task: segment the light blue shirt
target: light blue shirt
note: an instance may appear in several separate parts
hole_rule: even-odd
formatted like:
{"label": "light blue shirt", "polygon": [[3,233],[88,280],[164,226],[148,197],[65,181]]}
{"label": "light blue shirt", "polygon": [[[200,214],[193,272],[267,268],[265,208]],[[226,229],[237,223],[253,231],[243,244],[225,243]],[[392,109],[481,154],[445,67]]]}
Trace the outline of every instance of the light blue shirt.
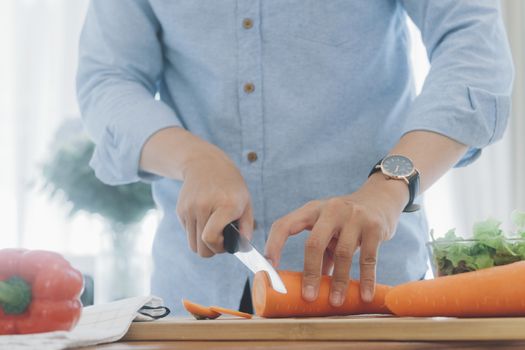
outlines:
{"label": "light blue shirt", "polygon": [[[142,180],[152,181],[155,200],[163,214],[153,247],[155,267],[151,292],[161,296],[176,314],[181,312],[180,299],[184,297],[205,304],[237,308],[248,271],[232,256],[225,253],[206,260],[191,252],[175,211],[180,182],[140,172],[138,167],[141,148],[151,135],[161,129],[175,126],[184,128],[223,149],[238,166],[251,192],[257,226],[253,240],[261,251],[273,221],[311,200],[352,193],[362,185],[374,164],[389,152],[404,133],[414,130],[428,130],[443,134],[471,147],[459,165],[464,165],[479,155],[480,149],[501,137],[508,120],[513,70],[509,49],[497,1],[417,0],[222,0],[135,0],[92,0],[81,39],[78,78],[78,94],[85,126],[97,145],[91,164],[100,180],[110,184],[122,184]],[[402,214],[394,238],[380,246],[377,274],[379,283],[394,284],[421,278],[427,269],[427,223],[423,211]],[[421,31],[432,66],[421,94],[416,98],[407,54],[410,49],[405,17],[409,15]],[[281,268],[302,271],[305,232],[290,239],[283,253]],[[356,256],[351,275],[358,279],[358,261]],[[257,160],[250,163],[247,154],[257,152]],[[253,91],[244,89],[247,83],[253,84]]]}

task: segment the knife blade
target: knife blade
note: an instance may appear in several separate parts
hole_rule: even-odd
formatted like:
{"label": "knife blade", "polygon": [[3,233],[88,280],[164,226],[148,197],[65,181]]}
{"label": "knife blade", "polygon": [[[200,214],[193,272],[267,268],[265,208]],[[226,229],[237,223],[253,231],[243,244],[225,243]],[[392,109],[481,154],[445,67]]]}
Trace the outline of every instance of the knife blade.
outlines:
{"label": "knife blade", "polygon": [[241,235],[235,223],[229,223],[223,230],[224,240],[224,247],[227,252],[234,255],[236,257],[249,269],[254,273],[260,271],[264,271],[268,274],[272,288],[278,292],[283,294],[287,294],[287,290],[285,286],[277,272],[266,258],[258,252],[248,239]]}

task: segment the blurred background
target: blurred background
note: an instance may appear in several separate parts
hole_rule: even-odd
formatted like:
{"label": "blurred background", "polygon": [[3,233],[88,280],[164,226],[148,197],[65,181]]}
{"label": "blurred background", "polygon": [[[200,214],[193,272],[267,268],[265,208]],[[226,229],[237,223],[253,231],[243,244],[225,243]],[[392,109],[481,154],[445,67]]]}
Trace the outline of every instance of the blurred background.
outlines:
{"label": "blurred background", "polygon": [[[0,247],[18,247],[53,250],[62,253],[80,270],[95,280],[95,302],[103,302],[129,296],[149,293],[149,279],[152,269],[150,250],[159,214],[153,208],[147,185],[141,184],[116,188],[108,188],[95,181],[86,163],[92,146],[83,135],[75,93],[75,78],[79,36],[88,4],[88,0],[0,0],[0,163],[2,167],[0,174]],[[525,209],[525,139],[524,101],[525,23],[525,1],[506,0],[501,3],[516,67],[512,117],[503,140],[484,150],[482,156],[470,167],[451,171],[426,193],[425,202],[431,227],[440,235],[455,226],[460,234],[468,235],[473,222],[493,216],[509,225],[509,215],[514,208]],[[430,67],[418,30],[409,22],[412,39],[411,54],[418,92]]]}

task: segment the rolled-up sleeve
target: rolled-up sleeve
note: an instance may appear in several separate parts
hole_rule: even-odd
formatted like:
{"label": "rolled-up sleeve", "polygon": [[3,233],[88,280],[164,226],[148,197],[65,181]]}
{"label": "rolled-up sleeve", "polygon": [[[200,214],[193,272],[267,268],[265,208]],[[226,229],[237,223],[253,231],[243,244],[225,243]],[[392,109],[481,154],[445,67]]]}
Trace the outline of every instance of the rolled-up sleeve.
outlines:
{"label": "rolled-up sleeve", "polygon": [[455,0],[401,0],[406,12],[420,29],[431,67],[421,93],[415,100],[408,116],[404,131],[425,130],[440,133],[468,146],[469,149],[457,166],[466,165],[479,156],[482,148],[502,137],[509,117],[511,94],[514,70],[509,47],[501,15],[498,1],[478,0],[459,1]]}
{"label": "rolled-up sleeve", "polygon": [[86,131],[97,145],[90,163],[99,179],[111,185],[130,183],[141,180],[153,180],[155,176],[140,171],[139,164],[142,147],[151,135],[164,128],[183,126],[172,109],[161,101],[155,99],[158,84],[162,76],[163,64],[162,47],[159,38],[161,34],[160,27],[150,6],[147,1],[92,0],[89,7],[80,42],[79,66],[77,76],[77,95]]}

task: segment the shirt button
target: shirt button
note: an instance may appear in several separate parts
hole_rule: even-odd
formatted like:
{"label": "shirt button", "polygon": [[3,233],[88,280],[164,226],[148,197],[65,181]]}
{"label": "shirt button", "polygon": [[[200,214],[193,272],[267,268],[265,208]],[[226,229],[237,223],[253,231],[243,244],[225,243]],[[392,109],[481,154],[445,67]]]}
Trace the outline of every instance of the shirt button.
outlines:
{"label": "shirt button", "polygon": [[251,29],[253,27],[253,23],[252,19],[248,18],[245,18],[242,22],[242,26],[246,29]]}
{"label": "shirt button", "polygon": [[251,163],[255,162],[258,158],[258,157],[257,153],[252,151],[247,154],[247,158],[250,163]]}
{"label": "shirt button", "polygon": [[255,219],[253,222],[253,230],[256,230],[257,228],[257,222]]}
{"label": "shirt button", "polygon": [[253,83],[245,83],[243,88],[245,92],[245,93],[249,94],[253,92],[255,89],[255,87]]}

